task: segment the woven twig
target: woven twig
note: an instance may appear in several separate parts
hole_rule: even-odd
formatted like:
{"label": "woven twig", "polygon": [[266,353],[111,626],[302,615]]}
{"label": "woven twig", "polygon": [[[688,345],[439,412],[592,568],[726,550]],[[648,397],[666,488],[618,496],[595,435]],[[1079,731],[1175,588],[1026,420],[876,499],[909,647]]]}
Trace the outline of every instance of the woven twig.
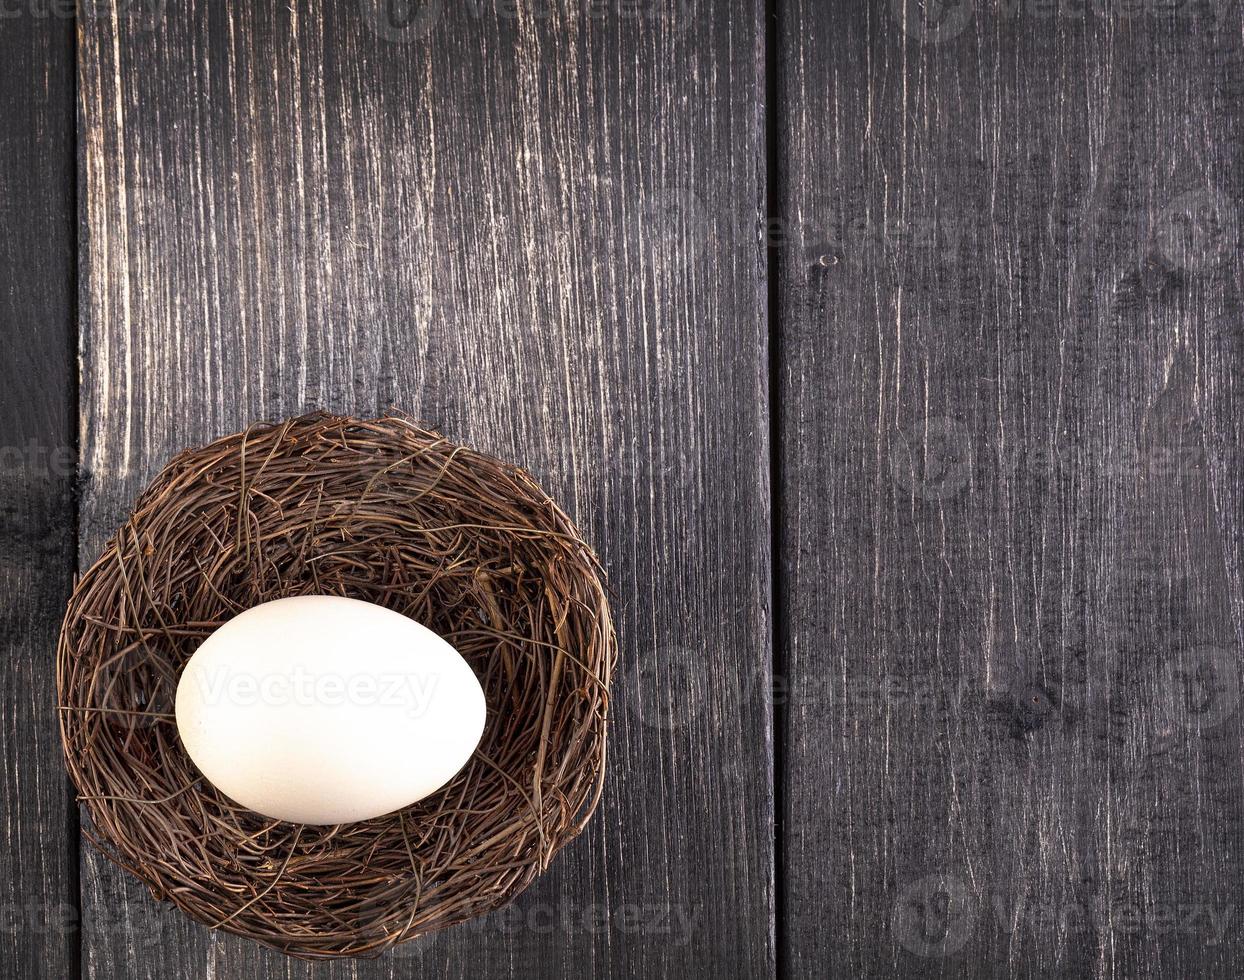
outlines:
{"label": "woven twig", "polygon": [[[617,650],[598,562],[567,517],[523,470],[457,445],[398,416],[371,421],[316,415],[255,427],[176,457],[141,496],[132,515],[73,590],[57,652],[57,683],[65,757],[93,829],[88,833],[103,853],[195,919],[304,958],[363,956],[504,906],[545,869],[556,852],[579,833],[600,798],[604,772],[608,689]],[[180,743],[172,712],[179,670],[210,633],[242,610],[276,598],[307,594],[343,595],[379,603],[425,624],[449,641],[473,667],[487,695],[487,725],[478,749],[462,772],[435,795],[392,815],[337,827],[300,826],[268,819],[233,803],[202,778]]]}

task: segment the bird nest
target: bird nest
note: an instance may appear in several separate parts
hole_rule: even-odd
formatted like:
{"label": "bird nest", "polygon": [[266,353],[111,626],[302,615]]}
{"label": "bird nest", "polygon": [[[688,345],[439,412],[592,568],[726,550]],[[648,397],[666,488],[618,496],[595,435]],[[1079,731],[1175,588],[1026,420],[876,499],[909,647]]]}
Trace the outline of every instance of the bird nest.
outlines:
{"label": "bird nest", "polygon": [[[303,958],[365,956],[501,907],[519,894],[582,829],[602,795],[609,685],[617,654],[599,563],[568,518],[527,473],[395,417],[361,420],[319,414],[250,429],[177,456],[141,496],[132,515],[72,592],[57,654],[57,684],[65,761],[89,816],[87,835],[109,858],[197,920]],[[208,635],[241,611],[279,597],[334,594],[381,604],[427,625],[454,646],[471,666],[485,691],[488,718],[481,742],[462,772],[433,796],[381,818],[330,827],[297,825],[264,817],[222,796],[195,768],[179,739],[172,706],[181,669]]]}

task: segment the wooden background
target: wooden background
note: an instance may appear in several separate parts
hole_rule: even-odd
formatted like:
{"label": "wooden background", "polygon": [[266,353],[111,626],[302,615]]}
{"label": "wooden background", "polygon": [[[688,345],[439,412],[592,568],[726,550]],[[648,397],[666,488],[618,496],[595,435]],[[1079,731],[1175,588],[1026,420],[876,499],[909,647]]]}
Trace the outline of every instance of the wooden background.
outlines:
{"label": "wooden background", "polygon": [[[0,514],[1,976],[112,978],[397,977],[1228,977],[1244,955],[1244,764],[1239,653],[1244,635],[1244,334],[1240,227],[1244,190],[1244,13],[1236,0],[834,0],[611,0],[256,2],[101,0],[80,5],[25,0],[0,17]],[[159,903],[79,841],[79,813],[59,760],[51,650],[74,570],[88,566],[144,484],[178,448],[312,407],[375,415],[394,405],[531,470],[578,521],[603,557],[616,593],[622,649],[606,799],[589,829],[510,910],[373,960],[307,965],[203,928]]]}

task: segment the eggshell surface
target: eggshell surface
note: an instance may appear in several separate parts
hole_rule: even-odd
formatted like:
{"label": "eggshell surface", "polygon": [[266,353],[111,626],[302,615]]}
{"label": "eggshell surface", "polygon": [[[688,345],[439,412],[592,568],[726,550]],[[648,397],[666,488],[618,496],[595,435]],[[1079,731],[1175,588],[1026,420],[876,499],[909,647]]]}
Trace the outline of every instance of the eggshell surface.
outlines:
{"label": "eggshell surface", "polygon": [[176,690],[176,724],[187,753],[205,777],[231,800],[269,817],[296,823],[327,825],[370,819],[407,806],[439,790],[463,768],[479,743],[485,725],[485,697],[472,668],[448,642],[416,621],[378,605],[336,596],[302,596],[271,601],[245,611],[216,630],[188,660]]}

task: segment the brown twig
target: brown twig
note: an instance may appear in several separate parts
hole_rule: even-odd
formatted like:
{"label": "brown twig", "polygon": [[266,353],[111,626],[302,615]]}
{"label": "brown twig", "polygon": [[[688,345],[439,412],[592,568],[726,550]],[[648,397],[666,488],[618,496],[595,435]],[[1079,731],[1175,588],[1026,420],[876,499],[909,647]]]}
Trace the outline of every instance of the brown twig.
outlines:
{"label": "brown twig", "polygon": [[[603,782],[608,692],[617,650],[599,563],[568,518],[523,470],[456,445],[400,416],[362,420],[318,414],[256,427],[177,456],[142,494],[131,517],[73,591],[57,652],[57,685],[66,762],[90,821],[89,835],[111,859],[198,920],[304,958],[377,955],[392,946],[501,907],[520,893],[579,830],[596,805]],[[471,665],[485,688],[489,714],[477,758],[435,796],[382,818],[336,827],[300,826],[269,820],[230,801],[200,777],[168,721],[180,670],[207,634],[241,610],[277,598],[317,592],[378,602],[426,624],[455,646]]]}

